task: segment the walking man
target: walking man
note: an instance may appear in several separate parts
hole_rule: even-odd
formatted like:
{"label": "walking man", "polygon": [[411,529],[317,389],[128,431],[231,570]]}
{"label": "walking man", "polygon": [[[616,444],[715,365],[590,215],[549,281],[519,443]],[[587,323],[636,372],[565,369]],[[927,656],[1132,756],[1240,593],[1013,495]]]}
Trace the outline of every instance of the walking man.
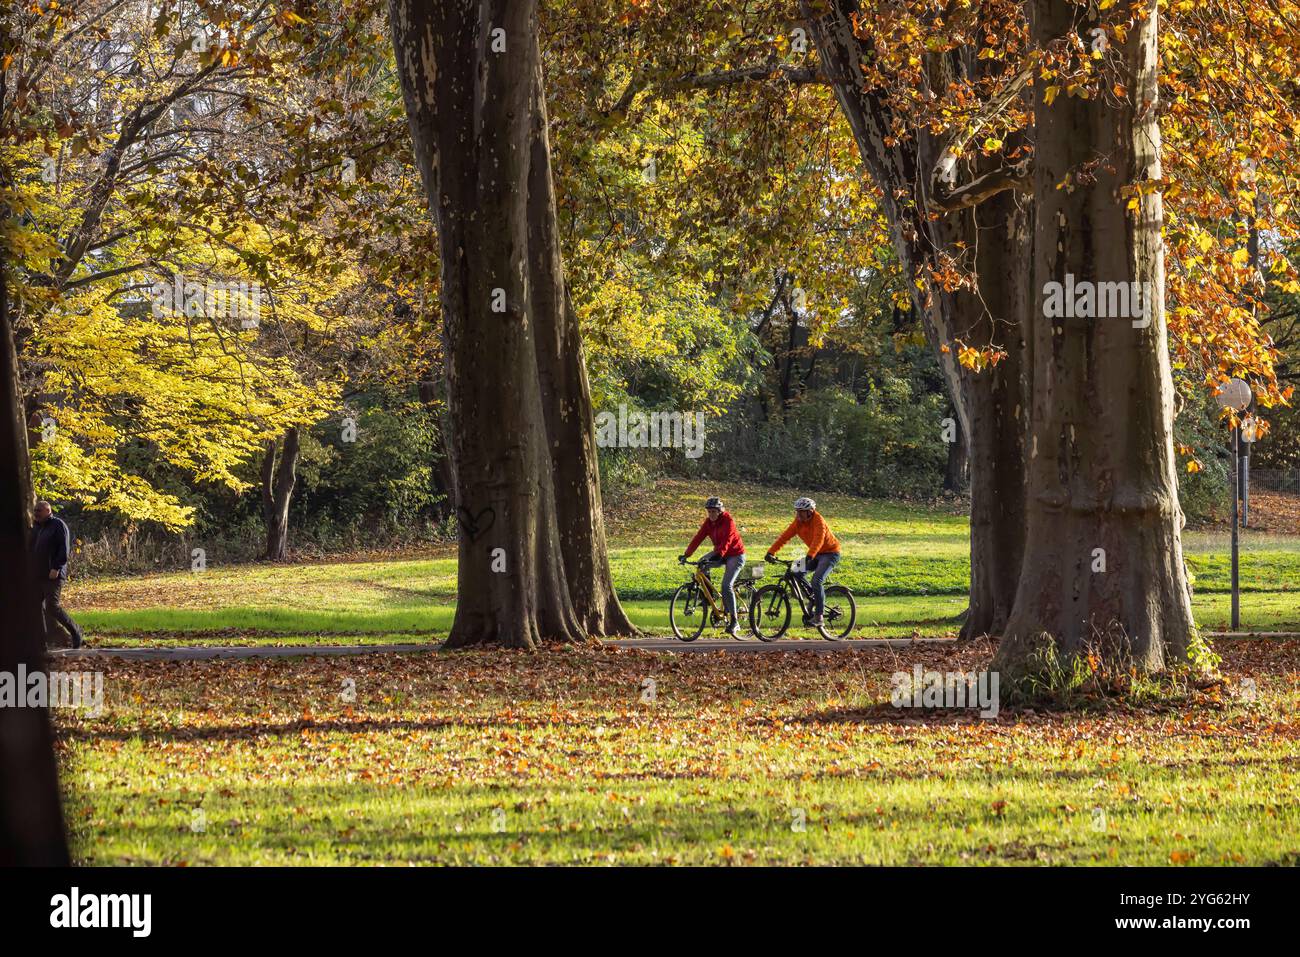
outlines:
{"label": "walking man", "polygon": [[83,632],[61,604],[61,589],[68,576],[68,560],[71,542],[69,529],[64,521],[53,515],[50,503],[42,500],[36,503],[31,547],[34,573],[37,577],[36,585],[42,590],[42,617],[45,642],[50,643],[52,630],[51,619],[59,624],[70,636],[72,649],[83,645]]}

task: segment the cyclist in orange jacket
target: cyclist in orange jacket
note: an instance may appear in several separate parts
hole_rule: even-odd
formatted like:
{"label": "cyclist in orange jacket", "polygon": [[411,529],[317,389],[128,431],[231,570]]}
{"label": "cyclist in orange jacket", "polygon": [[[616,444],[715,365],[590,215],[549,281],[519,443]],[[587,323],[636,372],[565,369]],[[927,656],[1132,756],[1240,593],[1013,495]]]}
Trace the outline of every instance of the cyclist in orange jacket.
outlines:
{"label": "cyclist in orange jacket", "polygon": [[797,534],[807,546],[806,571],[799,576],[807,584],[807,573],[812,572],[811,588],[813,595],[812,617],[808,624],[816,627],[821,625],[825,602],[825,580],[841,560],[840,545],[822,516],[816,510],[816,502],[809,497],[801,497],[794,502],[796,518],[778,538],[765,557],[767,561],[774,561],[777,552]]}

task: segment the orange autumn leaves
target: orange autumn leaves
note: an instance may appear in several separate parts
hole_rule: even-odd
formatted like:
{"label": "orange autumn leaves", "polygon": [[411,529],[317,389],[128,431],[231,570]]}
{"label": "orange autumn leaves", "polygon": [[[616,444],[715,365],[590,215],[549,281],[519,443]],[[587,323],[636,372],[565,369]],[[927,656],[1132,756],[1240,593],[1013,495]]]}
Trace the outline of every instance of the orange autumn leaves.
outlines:
{"label": "orange autumn leaves", "polygon": [[[1300,279],[1287,247],[1300,240],[1300,225],[1292,198],[1300,187],[1300,168],[1293,149],[1300,132],[1300,113],[1294,93],[1300,81],[1300,2],[1171,1],[1160,4],[1161,85],[1159,102],[1135,106],[1160,110],[1164,167],[1134,186],[1127,200],[1136,209],[1139,195],[1159,193],[1163,201],[1167,275],[1166,308],[1171,355],[1176,373],[1211,393],[1232,376],[1249,380],[1263,408],[1289,402],[1292,389],[1277,381],[1278,352],[1267,329],[1270,303],[1280,295],[1300,295]],[[1079,29],[1044,50],[1030,48],[1020,2],[950,3],[941,10],[921,0],[879,3],[855,25],[876,55],[864,68],[864,84],[884,96],[898,118],[889,146],[928,132],[956,145],[963,161],[976,153],[998,154],[1009,164],[1027,157],[1014,134],[1032,125],[1031,88],[1006,96],[1027,70],[1049,104],[1059,96],[1104,97],[1118,105],[1133,94],[1116,51],[1149,8],[1148,3],[1107,0],[1081,19]],[[944,346],[964,367],[977,371],[996,365],[1000,351],[982,343],[957,340]],[[964,72],[936,72],[937,56],[971,49],[980,68]],[[942,271],[970,269],[966,259],[941,265]],[[947,290],[959,285],[949,277],[930,276]]]}
{"label": "orange autumn leaves", "polygon": [[[1006,358],[1006,351],[993,346],[976,347],[957,339],[957,360],[961,366],[972,371],[977,372],[993,367]],[[944,354],[948,354],[952,351],[949,345],[944,344],[940,348]]]}

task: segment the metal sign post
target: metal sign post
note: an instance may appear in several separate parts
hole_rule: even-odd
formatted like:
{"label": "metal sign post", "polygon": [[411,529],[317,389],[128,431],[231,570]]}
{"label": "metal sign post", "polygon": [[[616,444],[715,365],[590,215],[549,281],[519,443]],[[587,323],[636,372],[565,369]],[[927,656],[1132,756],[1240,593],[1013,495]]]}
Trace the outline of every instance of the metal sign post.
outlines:
{"label": "metal sign post", "polygon": [[1238,631],[1240,627],[1239,600],[1239,524],[1238,520],[1241,483],[1239,444],[1239,427],[1234,426],[1232,434],[1233,462],[1233,491],[1231,541],[1231,630]]}
{"label": "metal sign post", "polygon": [[[1249,507],[1249,445],[1245,445],[1240,456],[1240,478],[1242,503],[1241,526],[1244,529],[1248,527]],[[1243,436],[1241,441],[1245,441]]]}
{"label": "metal sign post", "polygon": [[1242,420],[1240,427],[1240,440],[1245,443],[1240,460],[1242,511],[1241,528],[1248,527],[1250,483],[1250,467],[1251,455],[1257,435],[1257,424],[1253,415]]}

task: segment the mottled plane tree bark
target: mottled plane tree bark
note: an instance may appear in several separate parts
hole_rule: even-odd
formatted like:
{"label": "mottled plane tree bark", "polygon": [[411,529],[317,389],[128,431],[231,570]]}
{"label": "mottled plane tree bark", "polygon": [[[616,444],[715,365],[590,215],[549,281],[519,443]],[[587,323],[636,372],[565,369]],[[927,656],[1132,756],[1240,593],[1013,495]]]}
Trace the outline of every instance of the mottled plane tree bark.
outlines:
{"label": "mottled plane tree bark", "polygon": [[565,287],[554,217],[535,0],[391,0],[392,33],[414,147],[440,240],[445,363],[450,434],[460,524],[458,601],[449,644],[454,647],[486,642],[533,648],[544,640],[580,640],[591,634],[631,631],[614,593],[605,551],[591,405],[578,333]]}
{"label": "mottled plane tree bark", "polygon": [[[1062,659],[1093,652],[1110,665],[1156,672],[1189,659],[1195,640],[1190,595],[1182,557],[1173,439],[1174,394],[1166,335],[1161,196],[1151,185],[1161,178],[1156,0],[1149,0],[1122,43],[1111,44],[1105,67],[1118,73],[1097,96],[1049,96],[1042,81],[1035,86],[1035,311],[1032,340],[1034,390],[1028,476],[1026,554],[1015,605],[994,665],[1013,676],[1038,670],[1043,652]],[[1075,283],[1136,283],[1151,294],[1145,315],[1093,318],[1059,316],[1047,308],[1048,282],[1064,282],[1071,273]],[[1090,8],[1062,0],[1032,0],[1026,3],[1034,44],[1045,51],[1062,48],[1066,37],[1089,30]]]}
{"label": "mottled plane tree bark", "polygon": [[567,286],[558,234],[544,81],[539,49],[533,48],[534,94],[527,206],[531,304],[536,330],[537,359],[554,479],[561,552],[574,609],[590,635],[632,634],[635,630],[618,600],[613,584],[603,520],[601,492],[591,396],[582,337]]}

